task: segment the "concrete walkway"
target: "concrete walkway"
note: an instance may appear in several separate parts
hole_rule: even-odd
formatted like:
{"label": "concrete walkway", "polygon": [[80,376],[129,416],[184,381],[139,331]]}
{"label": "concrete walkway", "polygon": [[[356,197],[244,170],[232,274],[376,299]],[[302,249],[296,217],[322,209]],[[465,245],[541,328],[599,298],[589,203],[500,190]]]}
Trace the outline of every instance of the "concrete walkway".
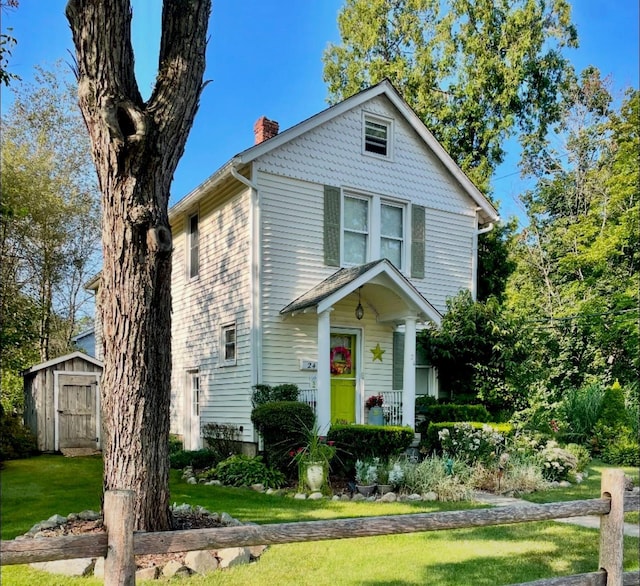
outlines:
{"label": "concrete walkway", "polygon": [[[503,496],[485,492],[477,491],[474,496],[474,500],[485,504],[489,504],[493,506],[518,506],[533,505],[537,504],[525,500],[512,497]],[[557,522],[577,525],[589,528],[596,529],[600,529],[600,518],[597,516],[581,516],[558,519],[553,519]],[[624,535],[635,537],[640,537],[640,526],[629,523],[624,523]]]}

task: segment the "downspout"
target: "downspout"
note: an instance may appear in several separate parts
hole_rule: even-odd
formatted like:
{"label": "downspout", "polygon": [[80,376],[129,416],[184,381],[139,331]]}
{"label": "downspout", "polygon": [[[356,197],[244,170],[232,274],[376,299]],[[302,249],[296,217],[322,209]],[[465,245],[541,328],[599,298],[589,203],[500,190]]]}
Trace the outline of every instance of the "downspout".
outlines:
{"label": "downspout", "polygon": [[[261,251],[260,228],[260,203],[258,186],[253,180],[248,179],[239,173],[237,169],[238,162],[232,161],[230,172],[235,179],[250,188],[251,192],[249,227],[250,240],[251,244],[249,262],[251,267],[250,273],[251,309],[250,321],[251,341],[251,389],[261,381],[262,365],[262,355],[261,351],[262,343],[262,329],[260,317],[261,311],[261,272],[260,267]],[[250,171],[252,179],[256,173],[253,164]]]}
{"label": "downspout", "polygon": [[[490,232],[494,227],[494,222],[490,222],[485,228],[475,230],[473,234],[472,250],[472,275],[471,290],[472,298],[475,302],[477,298],[477,287],[478,265],[478,236]],[[477,213],[480,208],[476,208],[476,220],[477,218]]]}

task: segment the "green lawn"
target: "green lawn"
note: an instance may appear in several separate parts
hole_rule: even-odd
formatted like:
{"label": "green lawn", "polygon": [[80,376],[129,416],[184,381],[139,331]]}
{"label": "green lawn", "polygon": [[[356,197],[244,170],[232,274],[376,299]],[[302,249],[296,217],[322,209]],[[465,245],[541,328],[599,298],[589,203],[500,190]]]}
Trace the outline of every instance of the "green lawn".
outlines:
{"label": "green lawn", "polygon": [[[265,584],[292,585],[307,584],[330,585],[390,585],[405,586],[424,583],[449,585],[470,584],[487,585],[510,584],[555,576],[594,571],[598,565],[598,542],[596,531],[552,522],[507,526],[272,546],[262,557],[259,563],[190,580],[189,584],[228,585]],[[56,513],[66,514],[100,506],[101,462],[99,458],[66,459],[58,456],[42,456],[34,459],[8,462],[0,474],[1,489],[2,539],[8,539],[26,531],[35,523]],[[264,523],[449,510],[470,507],[461,503],[367,503],[302,501],[259,494],[249,490],[188,485],[180,480],[178,473],[172,471],[171,492],[173,502],[199,504],[217,512],[225,511],[240,520]],[[24,566],[2,567],[2,583],[28,586],[97,585],[100,581],[92,579],[71,579],[45,574]],[[599,470],[594,469],[588,483],[579,487],[581,494],[564,499],[564,491],[532,495],[530,501],[541,496],[544,501],[599,497]],[[625,538],[625,566],[627,570],[638,569],[638,539]]]}

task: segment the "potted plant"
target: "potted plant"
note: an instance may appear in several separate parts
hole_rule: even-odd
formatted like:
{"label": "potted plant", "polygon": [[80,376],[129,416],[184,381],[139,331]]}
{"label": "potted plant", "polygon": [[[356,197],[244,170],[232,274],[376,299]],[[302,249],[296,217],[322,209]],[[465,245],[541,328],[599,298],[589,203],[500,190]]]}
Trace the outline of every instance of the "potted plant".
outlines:
{"label": "potted plant", "polygon": [[381,496],[393,490],[393,488],[389,480],[390,466],[389,462],[383,462],[378,465],[377,491]]}
{"label": "potted plant", "polygon": [[384,403],[383,394],[379,393],[377,395],[373,395],[368,398],[365,403],[365,406],[368,410],[368,423],[371,425],[384,425],[383,401]]}
{"label": "potted plant", "polygon": [[367,497],[372,495],[377,485],[379,460],[377,457],[372,460],[357,460],[355,466],[356,475],[355,473],[356,488],[360,494]]}
{"label": "potted plant", "polygon": [[328,476],[329,465],[336,452],[336,448],[333,441],[326,441],[326,437],[319,435],[317,423],[311,429],[307,429],[305,435],[305,444],[290,453],[298,467],[299,489],[302,491],[305,485],[313,492],[319,492],[326,483]]}

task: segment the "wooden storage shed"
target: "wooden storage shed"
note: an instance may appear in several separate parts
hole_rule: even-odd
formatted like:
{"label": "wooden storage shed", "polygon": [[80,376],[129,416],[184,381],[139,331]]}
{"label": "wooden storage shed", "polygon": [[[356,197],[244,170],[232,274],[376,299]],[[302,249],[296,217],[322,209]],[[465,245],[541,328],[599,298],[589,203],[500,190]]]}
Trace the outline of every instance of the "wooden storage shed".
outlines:
{"label": "wooden storage shed", "polygon": [[86,448],[101,449],[100,394],[99,387],[103,366],[102,362],[81,352],[75,352],[34,366],[23,372],[25,406],[24,417],[25,425],[29,427],[37,438],[38,449],[45,452],[59,451],[65,448]]}

